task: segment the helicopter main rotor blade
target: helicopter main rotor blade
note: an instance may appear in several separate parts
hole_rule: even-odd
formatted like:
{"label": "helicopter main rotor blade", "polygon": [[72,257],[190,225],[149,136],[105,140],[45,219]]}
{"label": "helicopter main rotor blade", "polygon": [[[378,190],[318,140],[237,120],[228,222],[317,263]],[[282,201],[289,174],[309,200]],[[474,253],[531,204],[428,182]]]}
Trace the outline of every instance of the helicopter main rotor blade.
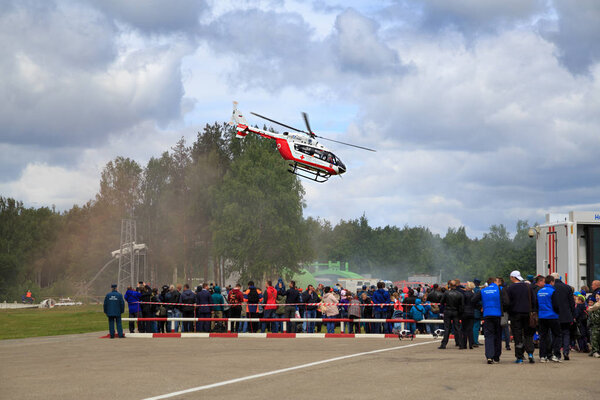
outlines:
{"label": "helicopter main rotor blade", "polygon": [[266,117],[256,113],[252,112],[250,113],[258,117],[266,120],[279,125],[298,132],[309,134],[308,132],[295,128],[277,121]]}
{"label": "helicopter main rotor blade", "polygon": [[307,128],[311,136],[316,136],[313,132],[310,126],[308,118],[308,114],[306,112],[302,112],[303,117]]}
{"label": "helicopter main rotor blade", "polygon": [[357,148],[373,152],[376,152],[376,150],[352,144],[339,141],[332,139],[326,138],[321,136],[317,136],[318,138],[330,141],[341,144]]}

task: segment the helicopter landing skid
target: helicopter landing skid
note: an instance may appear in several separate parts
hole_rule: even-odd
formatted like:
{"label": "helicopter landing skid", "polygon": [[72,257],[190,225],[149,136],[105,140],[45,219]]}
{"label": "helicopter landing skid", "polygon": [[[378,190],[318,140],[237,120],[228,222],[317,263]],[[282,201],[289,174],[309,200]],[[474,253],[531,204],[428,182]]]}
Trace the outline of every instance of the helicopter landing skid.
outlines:
{"label": "helicopter landing skid", "polygon": [[310,169],[303,165],[298,163],[289,164],[288,172],[292,173],[296,175],[319,183],[323,183],[327,181],[332,175],[328,173],[320,170]]}

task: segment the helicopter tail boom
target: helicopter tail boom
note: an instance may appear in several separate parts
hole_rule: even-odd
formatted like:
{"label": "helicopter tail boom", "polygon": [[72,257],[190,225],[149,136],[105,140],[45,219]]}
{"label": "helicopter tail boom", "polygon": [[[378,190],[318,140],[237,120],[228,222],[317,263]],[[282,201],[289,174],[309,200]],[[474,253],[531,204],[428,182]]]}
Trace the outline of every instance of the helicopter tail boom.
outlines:
{"label": "helicopter tail boom", "polygon": [[248,123],[242,113],[237,108],[238,103],[235,100],[233,103],[233,110],[231,119],[229,124],[236,126],[236,137],[241,138],[245,137],[247,134]]}

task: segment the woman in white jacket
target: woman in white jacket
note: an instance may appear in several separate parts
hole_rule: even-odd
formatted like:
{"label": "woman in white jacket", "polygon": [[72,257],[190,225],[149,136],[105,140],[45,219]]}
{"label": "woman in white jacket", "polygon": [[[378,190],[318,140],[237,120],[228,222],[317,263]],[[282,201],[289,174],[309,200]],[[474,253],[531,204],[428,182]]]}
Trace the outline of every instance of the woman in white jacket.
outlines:
{"label": "woman in white jacket", "polygon": [[[337,306],[339,302],[337,298],[333,294],[331,287],[327,286],[324,290],[324,295],[321,301],[326,304],[325,308],[325,312],[324,314],[325,318],[336,318],[339,314],[339,310]],[[327,333],[335,333],[335,322],[327,322]]]}

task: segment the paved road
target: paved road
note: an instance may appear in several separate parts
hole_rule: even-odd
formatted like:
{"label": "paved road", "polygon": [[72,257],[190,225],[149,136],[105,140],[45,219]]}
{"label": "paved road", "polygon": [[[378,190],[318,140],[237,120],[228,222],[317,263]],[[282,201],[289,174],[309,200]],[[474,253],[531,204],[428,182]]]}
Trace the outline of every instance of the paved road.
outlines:
{"label": "paved road", "polygon": [[[256,374],[357,353],[389,348],[394,350],[358,356],[173,397],[174,399],[239,398],[246,400],[270,398],[275,393],[290,399],[331,395],[336,397],[363,398],[382,395],[408,397],[444,398],[450,396],[504,399],[518,395],[522,398],[566,399],[571,398],[588,399],[596,396],[596,371],[600,365],[600,360],[591,358],[584,354],[573,354],[571,361],[557,364],[514,365],[512,354],[505,356],[499,365],[486,365],[482,350],[437,349],[438,342],[427,339],[400,342],[392,339],[163,339],[98,339],[99,333],[58,337],[9,340],[0,341],[0,399],[141,399]],[[396,348],[419,343],[423,345]]]}

